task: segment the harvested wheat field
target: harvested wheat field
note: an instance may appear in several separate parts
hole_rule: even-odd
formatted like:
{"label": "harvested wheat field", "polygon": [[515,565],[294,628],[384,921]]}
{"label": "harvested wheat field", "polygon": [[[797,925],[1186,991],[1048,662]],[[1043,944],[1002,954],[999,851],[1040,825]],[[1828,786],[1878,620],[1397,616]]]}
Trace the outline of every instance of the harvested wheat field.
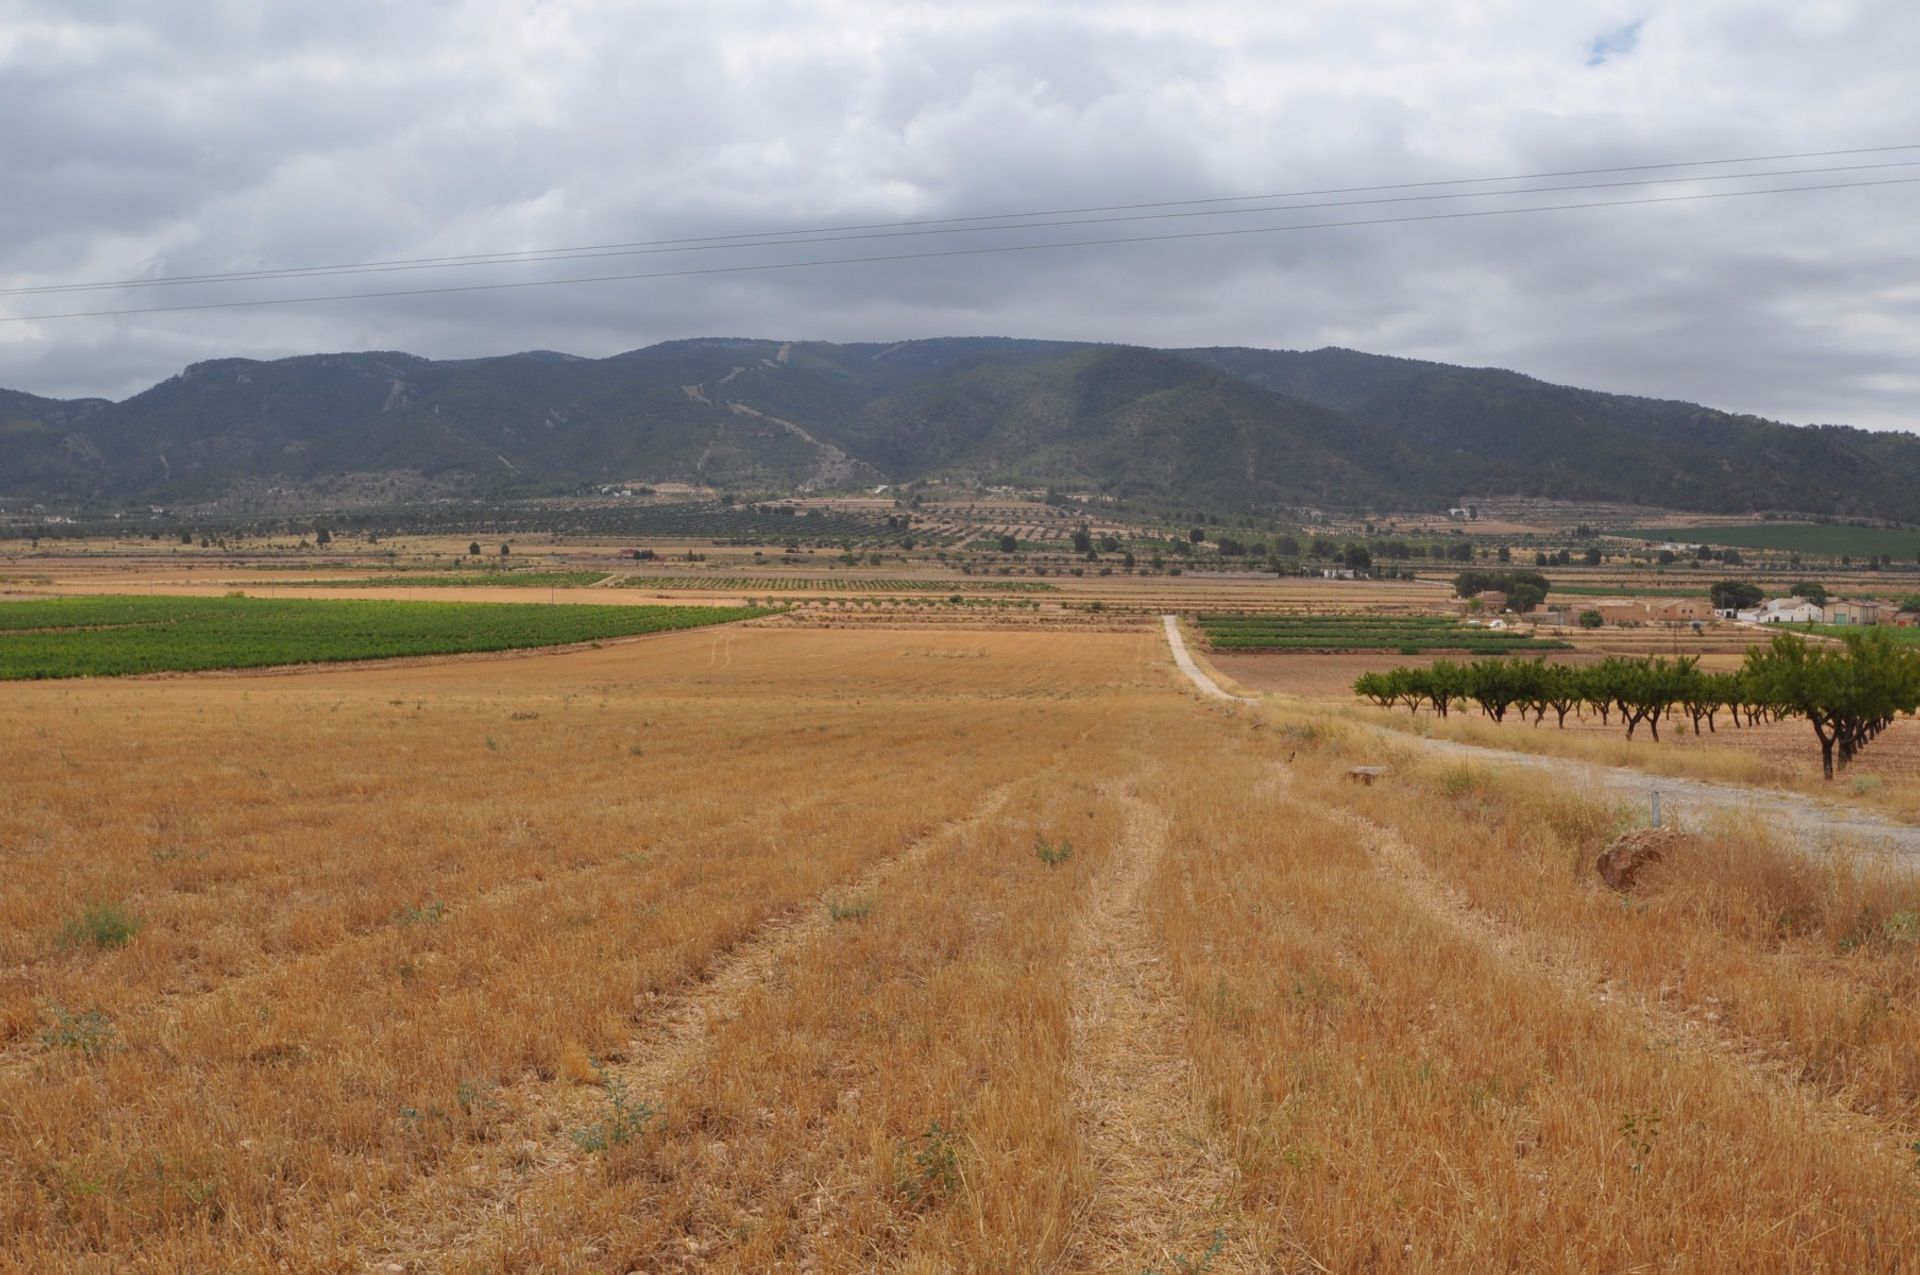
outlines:
{"label": "harvested wheat field", "polygon": [[675,633],[585,652],[287,674],[9,685],[0,740],[0,1234],[0,1268],[24,1271],[1055,1271],[1908,1270],[1920,1251],[1920,886],[1728,832],[1669,857],[1625,897],[1600,886],[1589,865],[1623,821],[1619,812],[1408,751],[1366,789],[1339,779],[1380,745],[1368,727],[1202,700],[1173,667],[1159,632],[812,629],[774,626]]}

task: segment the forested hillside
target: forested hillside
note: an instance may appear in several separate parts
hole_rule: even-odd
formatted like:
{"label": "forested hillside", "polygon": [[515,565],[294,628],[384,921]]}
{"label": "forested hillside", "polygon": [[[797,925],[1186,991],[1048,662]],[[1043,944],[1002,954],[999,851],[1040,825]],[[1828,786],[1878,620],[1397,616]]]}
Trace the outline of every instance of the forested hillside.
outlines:
{"label": "forested hillside", "polygon": [[1469,494],[1613,501],[1715,512],[1778,510],[1920,521],[1920,440],[1908,434],[1785,425],[1688,404],[1555,386],[1507,370],[1467,368],[1332,349],[1303,352],[1221,347],[1180,351],[996,338],[946,338],[881,345],[710,339],[669,342],[598,360],[544,351],[440,362],[393,351],[199,363],[126,401],[56,400],[0,390],[0,496],[61,501],[202,500],[269,485],[321,493],[375,484],[390,494],[520,495],[570,491],[597,481],[686,481],[732,488],[829,490],[927,478],[1069,487],[1129,497],[1229,505],[1437,508]]}

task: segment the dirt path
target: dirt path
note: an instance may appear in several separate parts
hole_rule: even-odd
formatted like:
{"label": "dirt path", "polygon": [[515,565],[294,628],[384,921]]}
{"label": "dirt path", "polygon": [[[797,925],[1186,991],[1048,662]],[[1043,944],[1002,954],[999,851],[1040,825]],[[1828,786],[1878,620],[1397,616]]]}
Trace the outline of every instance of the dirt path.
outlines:
{"label": "dirt path", "polygon": [[1410,740],[1434,754],[1490,764],[1523,766],[1552,775],[1569,786],[1648,807],[1654,791],[1660,794],[1663,822],[1697,825],[1716,815],[1729,814],[1761,823],[1787,835],[1803,848],[1829,851],[1841,845],[1897,856],[1920,866],[1920,827],[1897,823],[1874,812],[1801,794],[1650,773],[1632,769],[1394,733],[1393,738]]}
{"label": "dirt path", "polygon": [[834,444],[826,442],[795,422],[773,416],[739,401],[729,401],[728,406],[735,414],[744,414],[780,427],[815,448],[820,453],[814,464],[812,482],[824,484],[842,483],[853,477],[874,474],[871,466],[852,457]]}
{"label": "dirt path", "polygon": [[1224,690],[1194,662],[1179,631],[1177,617],[1171,614],[1162,616],[1165,633],[1176,664],[1202,693],[1212,697],[1235,702],[1251,704],[1259,702],[1254,698],[1230,694]]}
{"label": "dirt path", "polygon": [[1127,834],[1095,884],[1092,897],[1075,924],[1072,940],[1071,1037],[1073,1099],[1100,1185],[1066,1252],[1070,1269],[1094,1271],[1176,1271],[1183,1262],[1221,1273],[1241,1269],[1225,1197],[1232,1180],[1232,1164],[1208,1142],[1183,1041],[1182,1012],[1167,971],[1141,913],[1142,898],[1165,849],[1166,818],[1138,795],[1119,796],[1129,810]]}
{"label": "dirt path", "polygon": [[[1671,776],[1562,758],[1497,749],[1388,731],[1387,737],[1439,754],[1484,763],[1523,766],[1553,775],[1570,787],[1648,806],[1654,791],[1660,794],[1663,823],[1698,824],[1722,813],[1761,823],[1790,837],[1800,848],[1828,852],[1841,845],[1897,857],[1920,867],[1920,827],[1897,823],[1875,812],[1795,793]],[[1175,616],[1162,617],[1172,655],[1180,670],[1206,695],[1242,703],[1258,703],[1256,699],[1229,694],[1194,663],[1177,628]]]}

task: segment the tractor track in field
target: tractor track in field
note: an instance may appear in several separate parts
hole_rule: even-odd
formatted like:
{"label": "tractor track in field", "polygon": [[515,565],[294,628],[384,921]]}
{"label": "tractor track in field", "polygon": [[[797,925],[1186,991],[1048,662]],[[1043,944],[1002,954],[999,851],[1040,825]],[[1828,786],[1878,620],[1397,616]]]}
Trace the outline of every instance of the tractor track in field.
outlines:
{"label": "tractor track in field", "polygon": [[1093,885],[1091,898],[1074,922],[1071,944],[1070,1075],[1076,1113],[1097,1179],[1094,1194],[1064,1250],[1068,1269],[1091,1271],[1178,1270],[1181,1263],[1206,1262],[1206,1269],[1223,1273],[1250,1268],[1234,1239],[1229,1193],[1235,1176],[1231,1161],[1209,1140],[1184,1039],[1184,1014],[1162,954],[1143,917],[1143,900],[1165,851],[1167,819],[1159,809],[1131,791],[1114,794],[1128,810],[1126,834]]}
{"label": "tractor track in field", "polygon": [[1353,832],[1383,874],[1452,935],[1495,956],[1504,965],[1527,972],[1554,986],[1564,998],[1600,1007],[1649,1042],[1660,1041],[1746,1075],[1756,1083],[1805,1101],[1830,1127],[1895,1150],[1887,1127],[1848,1105],[1843,1096],[1801,1079],[1790,1062],[1765,1050],[1739,1032],[1656,999],[1583,957],[1556,950],[1550,943],[1475,906],[1463,893],[1440,877],[1396,830],[1364,815],[1331,805],[1321,807],[1330,818]]}
{"label": "tractor track in field", "polygon": [[[647,1022],[607,1072],[641,1100],[651,1100],[691,1071],[708,1047],[715,1027],[735,1019],[755,990],[777,975],[798,949],[825,934],[829,926],[828,905],[836,899],[868,893],[925,860],[938,845],[994,817],[1008,801],[1014,781],[999,783],[967,813],[938,826],[848,880],[837,883],[811,899],[768,917],[741,939],[715,955],[681,992],[636,1006]],[[473,1186],[467,1200],[453,1206],[434,1201],[432,1222],[405,1240],[391,1237],[369,1246],[366,1269],[440,1269],[463,1259],[496,1269],[504,1258],[488,1248],[505,1240],[521,1214],[516,1203],[531,1192],[585,1166],[585,1154],[558,1137],[547,1137],[502,1181]],[[581,1117],[602,1091],[589,1085],[571,1092],[542,1094],[519,1123],[557,1131],[569,1116]],[[419,1181],[419,1194],[430,1194],[445,1186],[439,1174]],[[417,1215],[395,1220],[403,1227]]]}
{"label": "tractor track in field", "polygon": [[[353,959],[356,953],[375,950],[392,939],[394,923],[390,920],[342,933],[321,947],[290,954],[261,953],[238,969],[204,978],[204,986],[166,989],[122,1013],[115,1021],[120,1029],[148,1031],[154,1022],[177,1016],[193,1006],[210,1004],[217,998],[243,996],[260,985],[299,978],[334,963]],[[583,861],[507,874],[473,894],[446,900],[447,916],[512,905],[547,888],[559,888],[576,879],[622,867],[621,859]],[[26,1033],[9,1042],[0,1042],[0,1078],[30,1070],[44,1050],[35,1035]],[[54,952],[20,966],[23,972],[69,958]],[[747,825],[757,816],[745,810],[723,826]],[[217,898],[229,892],[219,885],[201,892]],[[823,792],[810,805],[823,806],[835,799]]]}

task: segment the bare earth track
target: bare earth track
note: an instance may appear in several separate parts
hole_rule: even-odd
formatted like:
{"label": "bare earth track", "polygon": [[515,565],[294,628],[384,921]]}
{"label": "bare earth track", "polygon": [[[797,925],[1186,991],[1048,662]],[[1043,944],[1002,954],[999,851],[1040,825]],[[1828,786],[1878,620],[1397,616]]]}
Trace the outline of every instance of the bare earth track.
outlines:
{"label": "bare earth track", "polygon": [[[1232,1165],[1209,1138],[1196,1098],[1196,1080],[1182,1047],[1184,1014],[1145,922],[1142,897],[1165,852],[1166,817],[1147,799],[1130,791],[1120,798],[1127,809],[1127,834],[1094,884],[1092,896],[1075,923],[1072,950],[1072,1075],[1074,1099],[1099,1184],[1068,1251],[1076,1270],[1174,1269],[1173,1263],[1221,1243],[1210,1270],[1225,1272],[1242,1269],[1242,1255],[1228,1246]],[[1148,771],[1132,787],[1150,792],[1160,786]]]}

